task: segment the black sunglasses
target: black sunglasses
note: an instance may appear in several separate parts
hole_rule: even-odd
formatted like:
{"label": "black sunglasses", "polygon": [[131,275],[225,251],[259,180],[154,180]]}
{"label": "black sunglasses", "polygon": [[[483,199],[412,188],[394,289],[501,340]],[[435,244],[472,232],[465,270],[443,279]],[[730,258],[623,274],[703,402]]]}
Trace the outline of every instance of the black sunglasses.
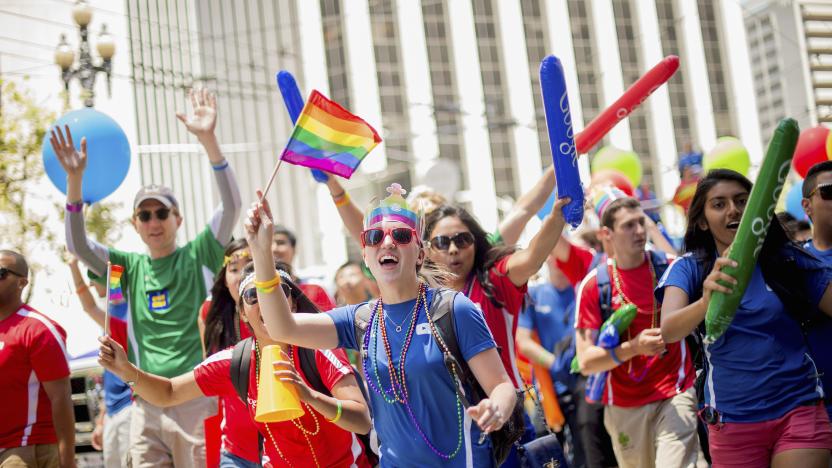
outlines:
{"label": "black sunglasses", "polygon": [[812,190],[807,198],[811,198],[817,191],[822,199],[827,201],[832,200],[832,184],[822,184],[817,186]]}
{"label": "black sunglasses", "polygon": [[[241,297],[245,303],[251,306],[258,304],[258,298],[256,288],[251,288],[244,290]],[[289,285],[285,283],[281,283],[281,287],[285,296],[288,298],[291,297],[295,297],[292,293],[292,289]]]}
{"label": "black sunglasses", "polygon": [[0,280],[5,280],[8,275],[11,274],[22,278],[25,276],[5,267],[0,267]]}
{"label": "black sunglasses", "polygon": [[362,247],[380,245],[388,233],[389,233],[395,245],[406,245],[411,243],[417,232],[411,228],[400,227],[387,230],[379,228],[370,228],[362,232],[361,237]]}
{"label": "black sunglasses", "polygon": [[[142,223],[146,223],[150,221],[154,212],[147,210],[141,210],[137,212],[136,216]],[[155,211],[155,217],[161,221],[166,220],[169,216],[172,210],[168,208],[160,208]]]}
{"label": "black sunglasses", "polygon": [[452,242],[459,249],[463,249],[473,244],[475,240],[473,235],[469,232],[461,232],[451,236],[440,235],[435,237],[429,241],[429,246],[437,250],[444,251],[448,250]]}

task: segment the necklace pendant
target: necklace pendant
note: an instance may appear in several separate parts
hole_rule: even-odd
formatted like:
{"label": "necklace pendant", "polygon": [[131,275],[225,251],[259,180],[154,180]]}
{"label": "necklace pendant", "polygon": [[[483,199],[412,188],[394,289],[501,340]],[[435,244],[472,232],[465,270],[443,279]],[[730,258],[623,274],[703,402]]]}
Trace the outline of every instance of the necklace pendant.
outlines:
{"label": "necklace pendant", "polygon": [[402,327],[401,325],[397,325],[395,329],[397,333],[400,333],[402,331]]}

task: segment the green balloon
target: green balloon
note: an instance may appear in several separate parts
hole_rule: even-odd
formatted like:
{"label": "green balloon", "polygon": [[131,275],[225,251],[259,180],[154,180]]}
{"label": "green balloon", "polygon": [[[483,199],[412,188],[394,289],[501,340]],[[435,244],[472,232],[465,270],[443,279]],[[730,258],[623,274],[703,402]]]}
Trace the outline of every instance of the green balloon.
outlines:
{"label": "green balloon", "polygon": [[740,141],[734,137],[727,136],[718,138],[716,145],[703,157],[703,168],[706,174],[710,169],[729,169],[740,173],[747,177],[750,166],[750,158],[747,150]]}
{"label": "green balloon", "polygon": [[[738,268],[727,266],[721,270],[734,278],[738,281],[731,294],[726,294],[716,291],[712,293],[705,318],[706,330],[705,342],[711,343],[721,337],[730,325],[750,280],[783,187],[790,168],[800,131],[795,119],[787,118],[780,121],[769,144],[765,157],[750,195],[733,243],[727,256],[738,263]],[[729,284],[719,281],[725,286],[731,288]]]}
{"label": "green balloon", "polygon": [[617,171],[624,175],[632,183],[633,187],[639,186],[642,178],[642,164],[636,152],[623,150],[610,146],[606,146],[597,152],[592,160],[591,167],[591,171],[595,173],[602,170],[609,169]]}

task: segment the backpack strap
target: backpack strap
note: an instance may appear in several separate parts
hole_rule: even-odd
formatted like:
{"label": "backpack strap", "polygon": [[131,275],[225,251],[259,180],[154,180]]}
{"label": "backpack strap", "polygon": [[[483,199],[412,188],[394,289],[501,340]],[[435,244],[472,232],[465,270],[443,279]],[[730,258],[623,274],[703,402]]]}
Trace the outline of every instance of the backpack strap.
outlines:
{"label": "backpack strap", "polygon": [[311,388],[327,396],[332,396],[331,392],[324,384],[318,368],[315,353],[317,351],[306,348],[294,347],[297,353],[301,371],[309,383]]}
{"label": "backpack strap", "polygon": [[233,348],[232,352],[230,372],[232,384],[241,400],[248,406],[248,391],[251,362],[251,352],[253,344],[253,338],[250,337],[238,342]]}
{"label": "backpack strap", "polygon": [[659,251],[649,250],[649,258],[652,263],[654,271],[656,275],[656,280],[659,281],[664,274],[667,269],[669,265],[667,255],[666,253]]}
{"label": "backpack strap", "polygon": [[367,356],[367,351],[364,347],[364,336],[367,331],[370,324],[371,313],[376,304],[376,301],[373,301],[361,304],[355,309],[354,324],[354,334],[357,348],[360,353],[360,362],[363,363]]}
{"label": "backpack strap", "polygon": [[601,323],[604,323],[612,314],[612,298],[610,277],[606,257],[595,267],[596,273],[596,281],[598,292],[599,302],[601,314]]}

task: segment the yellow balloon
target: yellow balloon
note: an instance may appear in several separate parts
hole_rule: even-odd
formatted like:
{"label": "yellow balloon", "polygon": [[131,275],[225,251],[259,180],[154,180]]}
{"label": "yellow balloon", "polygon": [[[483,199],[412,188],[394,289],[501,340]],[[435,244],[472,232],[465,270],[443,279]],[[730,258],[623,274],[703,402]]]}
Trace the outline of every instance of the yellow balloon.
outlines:
{"label": "yellow balloon", "polygon": [[727,136],[718,138],[716,145],[703,156],[703,167],[705,174],[712,169],[728,169],[733,170],[747,177],[750,166],[750,158],[747,150],[738,139],[734,137]]}
{"label": "yellow balloon", "polygon": [[592,159],[591,167],[591,171],[595,173],[602,170],[611,169],[619,172],[625,176],[631,183],[634,187],[638,187],[642,178],[642,165],[638,155],[632,151],[622,150],[611,146],[607,146],[598,151]]}

